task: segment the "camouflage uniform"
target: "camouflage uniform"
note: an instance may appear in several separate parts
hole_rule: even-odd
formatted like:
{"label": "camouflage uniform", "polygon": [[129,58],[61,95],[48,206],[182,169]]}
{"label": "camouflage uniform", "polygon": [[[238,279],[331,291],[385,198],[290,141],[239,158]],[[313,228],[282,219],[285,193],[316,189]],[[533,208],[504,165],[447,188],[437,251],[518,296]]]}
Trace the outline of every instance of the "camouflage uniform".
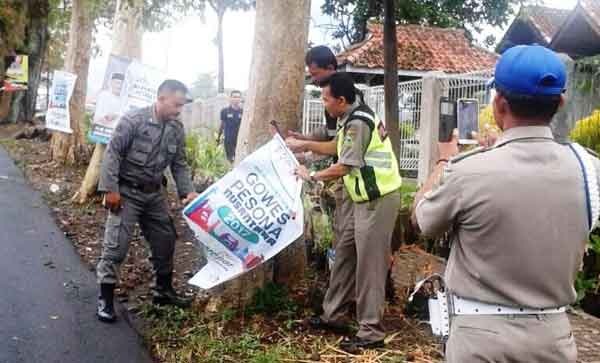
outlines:
{"label": "camouflage uniform", "polygon": [[151,259],[157,278],[171,275],[173,268],[173,256],[176,233],[172,219],[169,214],[167,201],[163,183],[165,168],[170,167],[181,199],[194,190],[185,158],[185,136],[182,124],[177,121],[159,121],[154,112],[154,107],[150,106],[129,113],[123,116],[113,134],[105,154],[100,177],[99,192],[120,192],[122,208],[118,213],[109,212],[106,224],[102,255],[97,267],[97,279],[100,284],[117,284],[119,266],[126,257],[135,224],[139,223],[143,234],[150,246],[152,255]]}

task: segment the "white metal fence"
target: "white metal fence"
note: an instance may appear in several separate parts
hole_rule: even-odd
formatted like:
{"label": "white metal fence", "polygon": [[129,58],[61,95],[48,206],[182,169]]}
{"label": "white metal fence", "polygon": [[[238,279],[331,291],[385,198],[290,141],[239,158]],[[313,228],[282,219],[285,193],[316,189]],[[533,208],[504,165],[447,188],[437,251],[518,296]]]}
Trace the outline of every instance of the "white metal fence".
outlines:
{"label": "white metal fence", "polygon": [[[416,80],[400,83],[398,88],[399,92],[399,114],[400,144],[400,159],[399,161],[401,170],[412,170],[416,171],[418,169],[419,147],[418,134],[420,118],[421,104],[422,80]],[[324,115],[324,108],[321,100],[313,99],[306,99],[304,103],[303,122],[302,129],[304,134],[309,134],[319,127],[325,124]],[[384,94],[384,86],[376,86],[361,88],[364,94],[365,102],[377,113],[381,120],[385,121]]]}
{"label": "white metal fence", "polygon": [[[398,84],[398,103],[399,113],[398,117],[400,136],[400,145],[399,162],[401,170],[410,171],[415,171],[418,169],[419,151],[419,138],[420,118],[421,110],[422,80],[416,80],[412,81],[402,82]],[[365,101],[379,116],[385,123],[384,86],[376,86],[364,90],[365,97]]]}
{"label": "white metal fence", "polygon": [[305,99],[304,104],[303,111],[303,115],[302,132],[307,135],[312,133],[316,129],[324,125],[325,125],[324,110],[323,102],[319,99]]}
{"label": "white metal fence", "polygon": [[[418,170],[419,164],[420,135],[423,86],[423,81],[419,79],[400,83],[398,87],[399,101],[399,115],[398,119],[400,134],[400,169],[409,172],[414,172]],[[465,74],[449,75],[442,74],[439,78],[442,82],[441,91],[442,96],[448,98],[452,103],[462,98],[477,99],[481,110],[491,102],[491,94],[487,86],[488,81],[493,75],[493,70],[484,70]],[[308,134],[318,127],[324,125],[324,109],[320,99],[308,99],[304,101],[303,132]],[[385,123],[384,92],[384,86],[361,88],[364,94],[365,101],[379,116]],[[439,105],[439,102],[433,102],[434,105]]]}
{"label": "white metal fence", "polygon": [[442,90],[442,94],[450,100],[450,101],[455,102],[460,99],[476,99],[479,104],[480,110],[484,108],[491,103],[491,93],[487,84],[490,79],[493,75],[493,70],[490,69],[471,73],[452,75],[445,75]]}

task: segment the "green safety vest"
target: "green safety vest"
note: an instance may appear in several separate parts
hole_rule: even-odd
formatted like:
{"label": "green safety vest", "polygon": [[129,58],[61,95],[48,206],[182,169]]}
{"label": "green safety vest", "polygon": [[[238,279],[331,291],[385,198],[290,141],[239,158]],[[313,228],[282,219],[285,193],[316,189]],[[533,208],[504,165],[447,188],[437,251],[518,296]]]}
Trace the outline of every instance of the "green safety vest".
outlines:
{"label": "green safety vest", "polygon": [[343,179],[346,188],[353,201],[358,202],[371,201],[397,190],[401,187],[402,181],[399,171],[398,163],[393,151],[390,139],[385,134],[385,129],[383,124],[372,110],[367,105],[361,105],[352,111],[344,125],[339,126],[337,134],[337,151],[338,157],[340,156],[346,135],[347,127],[350,121],[357,120],[365,122],[371,131],[371,139],[365,154],[364,159],[366,165],[360,168],[352,168],[349,174],[345,175]]}

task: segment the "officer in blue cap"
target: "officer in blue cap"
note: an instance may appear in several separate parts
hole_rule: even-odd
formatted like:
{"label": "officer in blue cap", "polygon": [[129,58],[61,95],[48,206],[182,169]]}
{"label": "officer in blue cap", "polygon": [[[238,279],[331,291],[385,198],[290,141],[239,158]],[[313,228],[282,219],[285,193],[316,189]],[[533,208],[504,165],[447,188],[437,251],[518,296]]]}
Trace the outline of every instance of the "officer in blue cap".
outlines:
{"label": "officer in blue cap", "polygon": [[589,232],[598,219],[600,162],[576,144],[560,144],[555,141],[549,125],[562,103],[566,80],[565,66],[554,52],[541,46],[516,46],[505,52],[497,63],[493,84],[497,92],[493,102],[494,117],[503,134],[492,147],[482,148],[459,155],[456,140],[439,144],[440,158],[435,169],[416,197],[412,222],[426,235],[437,236],[450,231],[452,245],[445,276],[451,309],[450,332],[446,347],[447,363],[495,362],[562,363],[576,361],[577,350],[565,308],[576,301],[574,281],[581,264]]}

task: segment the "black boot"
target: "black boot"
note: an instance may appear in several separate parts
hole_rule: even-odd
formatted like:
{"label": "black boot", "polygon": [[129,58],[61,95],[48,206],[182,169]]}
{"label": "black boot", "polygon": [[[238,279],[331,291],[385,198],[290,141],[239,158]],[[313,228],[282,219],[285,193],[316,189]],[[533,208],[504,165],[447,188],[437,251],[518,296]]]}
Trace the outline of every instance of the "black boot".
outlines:
{"label": "black boot", "polygon": [[111,323],[116,321],[116,315],[114,309],[114,294],[115,284],[100,284],[100,295],[98,299],[97,316],[100,321],[104,322]]}
{"label": "black boot", "polygon": [[190,307],[191,303],[191,299],[186,298],[178,296],[173,287],[172,286],[172,273],[164,276],[157,275],[156,280],[156,287],[152,289],[153,299],[153,303],[159,305],[171,305],[176,306],[182,308],[186,308]]}

